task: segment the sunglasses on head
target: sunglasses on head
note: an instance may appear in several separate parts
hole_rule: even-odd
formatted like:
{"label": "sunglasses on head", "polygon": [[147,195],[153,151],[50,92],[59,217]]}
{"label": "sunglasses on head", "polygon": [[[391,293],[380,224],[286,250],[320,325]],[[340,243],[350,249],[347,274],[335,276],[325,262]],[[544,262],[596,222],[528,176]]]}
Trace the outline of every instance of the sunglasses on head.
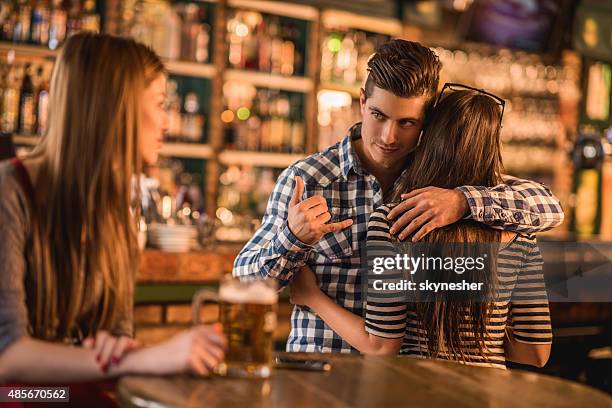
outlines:
{"label": "sunglasses on head", "polygon": [[502,122],[505,106],[505,101],[500,97],[487,91],[466,85],[457,83],[445,83],[441,91],[435,101],[433,107],[437,106],[437,105],[445,91],[448,89],[452,91],[461,90],[471,90],[487,96],[491,98],[498,103],[501,107],[500,123],[499,125],[502,129]]}

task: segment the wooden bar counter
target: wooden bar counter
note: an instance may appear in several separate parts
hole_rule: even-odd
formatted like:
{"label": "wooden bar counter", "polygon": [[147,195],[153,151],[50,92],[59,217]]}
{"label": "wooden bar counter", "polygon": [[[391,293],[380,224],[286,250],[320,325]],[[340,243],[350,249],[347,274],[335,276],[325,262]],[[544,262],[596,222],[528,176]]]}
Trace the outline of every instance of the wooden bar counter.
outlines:
{"label": "wooden bar counter", "polygon": [[406,357],[365,357],[356,355],[304,354],[291,354],[305,358],[325,359],[333,365],[330,373],[289,370],[275,370],[269,379],[259,380],[223,378],[199,379],[185,376],[171,377],[125,377],[119,381],[117,394],[121,405],[127,407],[262,407],[369,407],[530,407],[552,406],[557,407],[612,407],[612,398],[601,391],[576,383],[548,376],[516,370],[505,370],[467,366],[461,364]]}

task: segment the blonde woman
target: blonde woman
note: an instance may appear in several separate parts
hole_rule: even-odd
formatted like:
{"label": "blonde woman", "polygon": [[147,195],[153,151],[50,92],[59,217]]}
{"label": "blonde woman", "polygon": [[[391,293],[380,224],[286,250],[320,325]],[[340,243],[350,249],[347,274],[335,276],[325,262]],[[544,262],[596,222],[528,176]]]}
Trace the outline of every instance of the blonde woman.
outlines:
{"label": "blonde woman", "polygon": [[64,383],[99,380],[127,373],[164,374],[190,371],[204,376],[224,358],[225,337],[213,327],[198,327],[184,332],[161,344],[146,348],[135,348],[132,339],[132,312],[135,274],[138,264],[135,215],[132,206],[132,180],[136,180],[143,163],[155,164],[167,122],[164,106],[166,81],[163,64],[150,49],[131,40],[105,35],[82,33],[69,38],[57,57],[51,81],[49,128],[32,154],[22,161],[0,163],[0,342],[0,382],[33,383]]}

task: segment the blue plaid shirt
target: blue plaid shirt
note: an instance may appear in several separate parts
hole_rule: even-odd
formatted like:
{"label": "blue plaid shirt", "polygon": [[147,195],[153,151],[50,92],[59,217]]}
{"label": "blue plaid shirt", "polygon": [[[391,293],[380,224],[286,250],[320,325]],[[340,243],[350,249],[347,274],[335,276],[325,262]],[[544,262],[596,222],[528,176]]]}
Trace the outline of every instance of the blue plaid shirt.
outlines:
{"label": "blue plaid shirt", "polygon": [[[241,251],[234,263],[233,276],[248,279],[274,277],[282,288],[290,283],[293,273],[306,264],[316,273],[321,290],[343,307],[356,314],[363,315],[363,301],[360,271],[361,267],[360,246],[365,245],[369,215],[383,203],[383,194],[379,182],[363,168],[350,141],[361,137],[358,123],[341,142],[297,162],[282,172],[268,203],[261,227]],[[563,211],[559,202],[546,187],[538,183],[505,176],[505,183],[491,188],[468,186],[458,188],[466,197],[471,210],[471,218],[493,227],[529,234],[553,228],[563,221]],[[300,175],[306,184],[302,200],[314,195],[325,196],[334,223],[348,218],[354,219],[351,227],[326,235],[314,245],[308,245],[297,239],[287,226],[288,208],[294,189],[294,177]],[[358,352],[339,336],[306,306],[295,306],[291,318],[291,330],[287,344],[287,351],[300,352]]]}

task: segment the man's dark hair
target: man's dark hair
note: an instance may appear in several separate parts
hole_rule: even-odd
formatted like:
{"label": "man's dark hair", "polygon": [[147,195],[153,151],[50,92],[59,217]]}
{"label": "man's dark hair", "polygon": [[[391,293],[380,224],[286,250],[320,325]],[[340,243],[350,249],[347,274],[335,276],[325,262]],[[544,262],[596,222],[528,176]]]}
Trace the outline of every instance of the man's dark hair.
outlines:
{"label": "man's dark hair", "polygon": [[401,97],[415,97],[423,95],[428,95],[433,99],[437,91],[441,66],[439,59],[433,51],[419,43],[400,39],[393,39],[379,46],[376,52],[368,62],[368,76],[364,86],[365,97],[370,97],[375,86]]}

